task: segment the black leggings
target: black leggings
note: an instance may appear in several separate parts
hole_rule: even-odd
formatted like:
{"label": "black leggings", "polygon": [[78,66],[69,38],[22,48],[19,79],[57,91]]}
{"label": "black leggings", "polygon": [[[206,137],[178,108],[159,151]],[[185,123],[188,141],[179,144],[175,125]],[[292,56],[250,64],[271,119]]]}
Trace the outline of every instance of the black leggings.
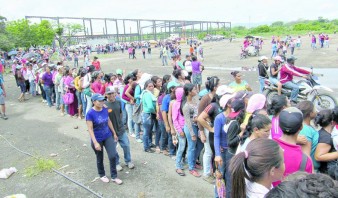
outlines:
{"label": "black leggings", "polygon": [[213,173],[215,172],[216,168],[214,160],[215,156],[214,140],[214,134],[213,132],[209,132],[209,142],[213,155],[212,153],[212,157],[211,161],[213,169]]}

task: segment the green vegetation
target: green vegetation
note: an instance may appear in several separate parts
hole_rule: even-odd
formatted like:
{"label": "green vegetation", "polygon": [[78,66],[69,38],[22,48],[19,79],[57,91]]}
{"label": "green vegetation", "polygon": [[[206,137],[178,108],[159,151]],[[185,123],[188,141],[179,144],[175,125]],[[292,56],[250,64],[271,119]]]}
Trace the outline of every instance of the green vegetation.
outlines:
{"label": "green vegetation", "polygon": [[[274,35],[278,36],[293,35],[303,35],[309,32],[316,33],[332,33],[338,30],[338,19],[332,20],[325,19],[319,16],[317,20],[305,20],[301,19],[296,21],[285,23],[281,21],[277,21],[269,25],[263,25],[251,28],[247,28],[243,26],[239,26],[233,27],[231,31],[213,29],[209,30],[212,34],[216,34],[223,35],[226,37],[230,37],[230,35],[238,37],[243,37],[249,35],[270,36]],[[197,35],[199,39],[203,39],[207,33],[201,33]]]}
{"label": "green vegetation", "polygon": [[46,171],[50,171],[54,168],[57,167],[57,163],[53,160],[40,158],[35,160],[35,164],[34,165],[29,167],[24,170],[26,176],[29,177],[37,176],[39,174]]}

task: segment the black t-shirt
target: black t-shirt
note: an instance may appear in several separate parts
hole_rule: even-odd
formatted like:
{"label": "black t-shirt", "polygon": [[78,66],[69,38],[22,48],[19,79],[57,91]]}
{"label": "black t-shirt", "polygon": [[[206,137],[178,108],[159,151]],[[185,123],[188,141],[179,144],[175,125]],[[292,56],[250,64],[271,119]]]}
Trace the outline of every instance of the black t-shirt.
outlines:
{"label": "black t-shirt", "polygon": [[272,74],[272,70],[273,68],[275,72],[276,71],[278,70],[278,65],[274,63],[272,63],[270,67],[270,76],[274,78],[277,78],[278,77],[278,73],[275,75]]}
{"label": "black t-shirt", "polygon": [[210,120],[210,124],[212,128],[213,127],[214,121],[216,117],[220,112],[220,107],[218,103],[212,103],[208,105],[204,110],[204,112],[206,112],[209,116]]}
{"label": "black t-shirt", "polygon": [[[334,152],[335,152],[335,148],[334,147],[332,137],[331,139],[331,134],[326,131],[326,130],[322,128],[318,131],[319,135],[318,143],[323,143],[327,144],[331,146],[331,148],[329,152],[329,153]],[[327,166],[328,162],[320,162],[320,164],[319,171],[323,173],[327,173]]]}
{"label": "black t-shirt", "polygon": [[268,66],[267,66],[262,62],[258,64],[259,74],[259,76],[264,78],[268,78],[268,76],[267,72]]}
{"label": "black t-shirt", "polygon": [[105,104],[106,105],[108,109],[109,117],[113,125],[115,132],[119,135],[123,134],[125,132],[122,121],[121,114],[122,113],[121,106],[121,101],[119,100],[115,100],[114,102],[110,102],[106,101]]}

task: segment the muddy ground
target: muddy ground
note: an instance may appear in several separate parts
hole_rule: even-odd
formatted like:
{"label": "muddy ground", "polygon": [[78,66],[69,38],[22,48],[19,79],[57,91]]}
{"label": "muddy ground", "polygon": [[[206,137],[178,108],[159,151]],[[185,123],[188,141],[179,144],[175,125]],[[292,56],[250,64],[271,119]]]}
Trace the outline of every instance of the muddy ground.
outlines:
{"label": "muddy ground", "polygon": [[[8,94],[6,101],[8,121],[0,120],[0,134],[8,139],[12,144],[25,151],[41,157],[56,160],[59,167],[70,165],[60,171],[106,197],[213,197],[213,186],[198,178],[193,177],[186,170],[187,176],[181,177],[175,173],[175,161],[161,154],[149,154],[143,152],[142,145],[136,142],[134,138],[130,138],[132,158],[136,169],[130,170],[126,167],[117,175],[125,182],[120,187],[112,183],[105,184],[99,181],[91,182],[97,176],[95,156],[90,146],[90,139],[86,128],[85,121],[67,117],[61,117],[59,112],[53,108],[49,108],[38,98],[32,98],[23,104],[16,101],[20,90],[15,86],[14,79],[11,75],[5,75],[5,84]],[[25,194],[29,197],[96,197],[90,193],[53,172],[44,172],[34,177],[25,177],[25,169],[34,164],[33,159],[16,151],[0,137],[0,168],[16,167],[19,171],[8,179],[0,181],[0,197],[12,194],[21,193]],[[253,57],[243,60],[239,60],[240,47],[242,40],[236,40],[231,43],[224,41],[207,43],[203,44],[205,56],[204,64],[206,68],[203,74],[204,79],[208,76],[215,75],[219,76],[224,84],[233,80],[229,72],[234,68],[257,66],[257,57]],[[172,72],[171,66],[163,67],[159,58],[159,49],[154,48],[152,52],[152,58],[143,59],[140,50],[137,51],[137,60],[128,59],[128,54],[119,52],[100,58],[103,70],[108,73],[112,72],[119,68],[129,71],[138,68],[145,72],[161,76]],[[313,51],[310,48],[310,38],[303,35],[303,44],[301,50],[295,50],[295,54],[298,58],[296,65],[303,66],[313,66],[317,68],[337,68],[338,58],[336,41],[337,37],[333,34],[330,47]],[[257,71],[248,72],[243,70],[244,77],[254,89],[258,92]],[[266,43],[261,54],[269,57],[271,52],[269,42],[270,38],[266,38]],[[182,45],[183,55],[188,51],[188,46]],[[106,171],[109,171],[108,160],[105,159]],[[57,153],[57,157],[50,157],[50,153]],[[119,146],[118,150],[122,159],[123,155]],[[80,64],[84,64],[81,59]],[[78,129],[73,128],[78,125]]]}

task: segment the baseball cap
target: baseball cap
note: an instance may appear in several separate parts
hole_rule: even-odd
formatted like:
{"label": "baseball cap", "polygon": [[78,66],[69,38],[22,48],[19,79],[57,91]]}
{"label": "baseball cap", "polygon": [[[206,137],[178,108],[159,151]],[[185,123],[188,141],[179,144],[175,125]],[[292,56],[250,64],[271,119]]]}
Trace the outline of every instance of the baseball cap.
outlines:
{"label": "baseball cap", "polygon": [[116,72],[117,75],[123,75],[123,71],[121,69],[117,69]]}
{"label": "baseball cap", "polygon": [[234,94],[224,94],[221,98],[219,102],[222,109],[223,108],[224,109],[229,100],[230,100],[236,95]]}
{"label": "baseball cap", "polygon": [[106,98],[100,94],[96,93],[92,95],[91,100],[94,101],[102,101]]}
{"label": "baseball cap", "polygon": [[282,58],[280,57],[282,56],[278,56],[274,57],[274,60],[277,61],[284,62]]}
{"label": "baseball cap", "polygon": [[268,60],[269,59],[265,56],[261,56],[259,59],[260,61],[264,60]]}
{"label": "baseball cap", "polygon": [[291,56],[287,58],[287,62],[293,61],[297,60],[297,58],[293,56]]}
{"label": "baseball cap", "polygon": [[303,115],[301,111],[295,107],[290,107],[281,111],[280,115],[279,116],[279,125],[282,130],[284,134],[288,135],[292,135],[297,133],[301,128],[303,124]]}
{"label": "baseball cap", "polygon": [[235,90],[226,85],[222,85],[218,87],[216,91],[216,95],[221,96],[223,96],[225,94],[231,94],[235,92]]}
{"label": "baseball cap", "polygon": [[231,112],[228,117],[230,117],[232,119],[238,116],[241,111],[244,110],[245,106],[245,103],[243,99],[234,99],[236,100],[232,101],[231,106]]}
{"label": "baseball cap", "polygon": [[170,81],[167,86],[167,89],[171,89],[170,88],[179,86],[179,84],[178,83],[174,81]]}
{"label": "baseball cap", "polygon": [[265,95],[261,94],[255,94],[253,95],[252,96],[248,101],[247,107],[246,111],[249,113],[253,113],[255,111],[259,109],[261,109],[265,106],[266,102],[266,98]]}
{"label": "baseball cap", "polygon": [[115,88],[112,86],[108,86],[107,88],[106,86],[105,93],[106,94],[115,93]]}

